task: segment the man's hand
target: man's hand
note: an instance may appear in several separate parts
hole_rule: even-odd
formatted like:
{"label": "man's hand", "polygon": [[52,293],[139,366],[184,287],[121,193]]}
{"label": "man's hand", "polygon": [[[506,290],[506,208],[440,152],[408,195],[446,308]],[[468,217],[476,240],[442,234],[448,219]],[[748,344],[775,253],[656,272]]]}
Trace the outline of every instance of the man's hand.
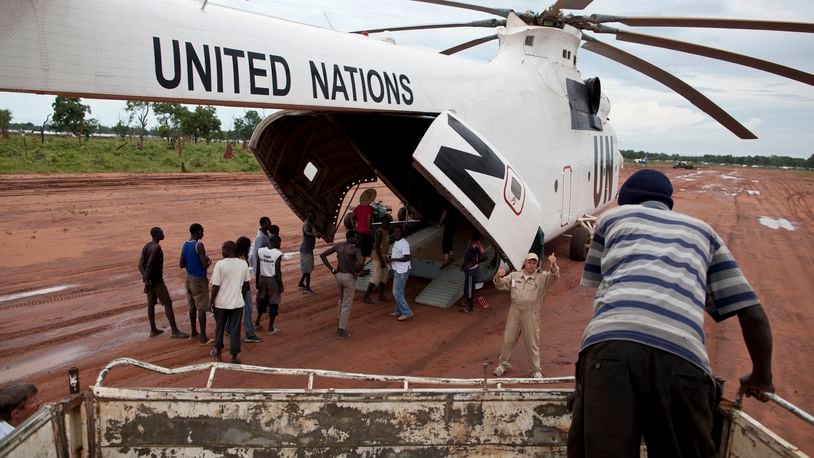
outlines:
{"label": "man's hand", "polygon": [[557,259],[554,253],[553,253],[547,258],[552,268],[556,266],[557,260]]}
{"label": "man's hand", "polygon": [[740,384],[739,393],[743,393],[748,397],[753,397],[762,402],[767,402],[769,399],[765,393],[774,393],[775,389],[771,381],[772,380],[764,381],[759,380],[753,376],[753,373],[740,378]]}
{"label": "man's hand", "polygon": [[209,311],[212,313],[214,313],[214,309],[215,309],[214,303],[211,303],[209,307]]}
{"label": "man's hand", "polygon": [[499,268],[497,274],[498,277],[501,278],[505,276],[506,274],[506,273],[505,269],[501,268]]}

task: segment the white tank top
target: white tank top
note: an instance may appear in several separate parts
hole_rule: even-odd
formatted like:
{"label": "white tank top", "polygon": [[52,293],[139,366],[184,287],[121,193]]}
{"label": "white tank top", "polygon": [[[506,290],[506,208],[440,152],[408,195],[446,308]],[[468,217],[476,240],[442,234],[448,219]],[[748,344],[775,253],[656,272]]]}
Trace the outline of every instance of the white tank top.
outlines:
{"label": "white tank top", "polygon": [[266,277],[274,277],[276,274],[276,265],[279,261],[283,253],[278,248],[271,249],[267,247],[263,247],[258,250],[258,256],[260,267],[260,275]]}

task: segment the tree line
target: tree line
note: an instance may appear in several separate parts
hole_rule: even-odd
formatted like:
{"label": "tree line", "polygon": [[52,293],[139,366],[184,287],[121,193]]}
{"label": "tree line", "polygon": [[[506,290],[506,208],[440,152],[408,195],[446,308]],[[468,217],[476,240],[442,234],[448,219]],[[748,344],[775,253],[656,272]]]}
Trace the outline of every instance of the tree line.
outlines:
{"label": "tree line", "polygon": [[[29,122],[23,123],[12,123],[13,115],[9,109],[0,109],[0,130],[6,139],[10,130],[34,133],[38,132],[43,139],[46,130],[75,136],[79,142],[96,134],[110,134],[122,137],[139,136],[138,147],[143,148],[144,136],[154,136],[164,138],[171,147],[181,150],[184,140],[198,141],[227,140],[242,143],[244,147],[261,118],[257,111],[248,110],[243,117],[233,119],[233,129],[226,131],[221,130],[221,123],[213,106],[197,106],[192,110],[180,104],[166,103],[153,103],[135,100],[126,101],[124,112],[128,115],[126,120],[120,119],[115,126],[103,126],[92,114],[90,106],[83,104],[80,98],[57,96],[52,105],[52,110],[40,125]],[[158,124],[149,128],[150,113],[155,115]]]}
{"label": "tree line", "polygon": [[711,154],[707,154],[694,156],[673,154],[657,153],[652,153],[644,151],[624,150],[619,150],[626,161],[631,161],[645,159],[649,161],[658,161],[669,162],[684,161],[697,163],[704,163],[718,165],[729,165],[773,167],[814,168],[814,152],[808,159],[777,155],[763,156],[758,155],[750,156],[717,155]]}
{"label": "tree line", "polygon": [[[123,137],[139,135],[138,147],[143,149],[143,137],[148,135],[164,138],[170,147],[178,149],[181,155],[184,140],[198,141],[227,140],[241,143],[244,148],[262,117],[254,110],[247,111],[243,117],[233,119],[233,128],[225,133],[221,128],[221,122],[216,115],[216,109],[211,106],[197,106],[193,111],[178,103],[153,103],[134,100],[126,101],[125,112],[128,116],[127,121],[121,120],[112,127],[104,126],[95,118],[90,117],[91,109],[78,98],[57,96],[52,105],[53,110],[39,126],[32,123],[12,124],[12,113],[6,109],[0,109],[0,129],[4,138],[8,137],[9,129],[39,133],[43,137],[46,130],[75,135],[80,142],[83,137],[88,138],[95,134],[113,134]],[[807,159],[784,156],[741,156],[708,154],[695,156],[628,150],[620,150],[625,160],[643,159],[661,161],[687,161],[699,163],[772,167],[814,168],[814,153]],[[152,109],[158,124],[148,129],[149,116]]]}

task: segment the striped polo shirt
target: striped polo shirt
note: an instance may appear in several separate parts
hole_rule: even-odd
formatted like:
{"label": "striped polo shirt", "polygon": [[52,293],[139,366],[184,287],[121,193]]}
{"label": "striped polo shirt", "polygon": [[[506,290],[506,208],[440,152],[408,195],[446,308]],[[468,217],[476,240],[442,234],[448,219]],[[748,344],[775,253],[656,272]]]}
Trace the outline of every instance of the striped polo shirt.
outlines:
{"label": "striped polo shirt", "polygon": [[711,374],[703,329],[704,311],[717,321],[731,317],[740,310],[759,304],[757,297],[719,235],[707,224],[695,218],[672,211],[662,202],[651,201],[638,205],[623,205],[605,212],[598,220],[593,240],[585,263],[581,285],[597,288],[593,316],[583,335],[579,352],[596,343],[611,340],[633,341],[669,352],[684,358]]}

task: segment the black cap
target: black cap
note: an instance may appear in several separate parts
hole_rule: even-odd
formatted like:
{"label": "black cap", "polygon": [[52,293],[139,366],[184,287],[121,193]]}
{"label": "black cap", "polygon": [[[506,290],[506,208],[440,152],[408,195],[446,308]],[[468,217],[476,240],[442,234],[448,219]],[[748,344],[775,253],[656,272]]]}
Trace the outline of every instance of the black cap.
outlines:
{"label": "black cap", "polygon": [[673,202],[672,198],[673,188],[668,177],[661,172],[650,169],[644,169],[636,172],[628,178],[622,186],[619,193],[618,200],[619,205],[640,204],[647,201],[658,201],[664,203],[671,209],[673,208]]}

